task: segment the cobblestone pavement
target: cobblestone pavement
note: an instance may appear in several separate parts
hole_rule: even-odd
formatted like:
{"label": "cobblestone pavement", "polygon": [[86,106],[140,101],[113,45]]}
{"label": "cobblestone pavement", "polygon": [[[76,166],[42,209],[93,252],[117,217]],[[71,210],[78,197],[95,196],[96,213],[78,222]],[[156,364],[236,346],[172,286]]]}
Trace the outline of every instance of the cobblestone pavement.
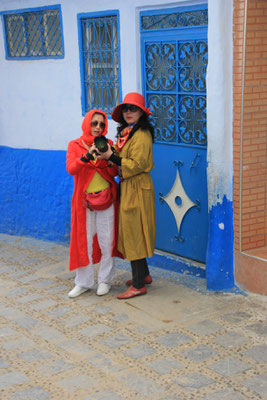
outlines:
{"label": "cobblestone pavement", "polygon": [[116,300],[116,295],[125,289],[124,282],[130,275],[128,262],[116,260],[116,278],[109,295],[97,297],[94,289],[75,299],[69,299],[66,294],[73,286],[73,273],[68,272],[68,247],[24,237],[16,237],[1,234],[0,239],[0,347],[0,398],[4,400],[69,400],[125,400],[129,399],[178,400],[222,400],[267,399],[267,297],[244,293],[210,293],[205,290],[205,280],[196,277],[169,272],[151,267],[154,282],[148,289],[148,295],[125,301]]}

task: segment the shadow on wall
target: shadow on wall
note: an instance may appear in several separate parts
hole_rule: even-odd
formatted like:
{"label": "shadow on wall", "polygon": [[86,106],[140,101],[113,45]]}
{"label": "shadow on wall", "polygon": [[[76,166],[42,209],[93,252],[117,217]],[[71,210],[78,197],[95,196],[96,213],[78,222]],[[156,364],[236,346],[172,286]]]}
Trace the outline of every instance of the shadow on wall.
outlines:
{"label": "shadow on wall", "polygon": [[0,228],[0,232],[13,235],[30,236],[39,239],[49,240],[61,243],[68,243],[70,234],[70,214],[71,200],[73,188],[73,178],[66,172],[66,151],[52,151],[25,149],[16,149],[4,146],[0,146],[0,168],[1,172],[0,191],[0,207],[1,211]]}

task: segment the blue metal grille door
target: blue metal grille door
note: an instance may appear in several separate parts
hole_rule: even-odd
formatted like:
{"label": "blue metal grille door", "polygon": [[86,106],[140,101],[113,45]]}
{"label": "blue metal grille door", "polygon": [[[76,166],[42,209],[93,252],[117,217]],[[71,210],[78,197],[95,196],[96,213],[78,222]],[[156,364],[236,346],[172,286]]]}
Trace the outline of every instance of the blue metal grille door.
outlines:
{"label": "blue metal grille door", "polygon": [[157,233],[156,247],[161,250],[199,261],[205,262],[207,239],[207,213],[206,148],[207,143],[206,122],[206,70],[208,58],[207,37],[207,9],[202,9],[170,13],[166,15],[162,12],[155,15],[141,14],[141,35],[143,78],[143,85],[146,102],[153,112],[152,121],[155,128],[155,136],[154,153],[155,169],[152,174],[156,192]]}

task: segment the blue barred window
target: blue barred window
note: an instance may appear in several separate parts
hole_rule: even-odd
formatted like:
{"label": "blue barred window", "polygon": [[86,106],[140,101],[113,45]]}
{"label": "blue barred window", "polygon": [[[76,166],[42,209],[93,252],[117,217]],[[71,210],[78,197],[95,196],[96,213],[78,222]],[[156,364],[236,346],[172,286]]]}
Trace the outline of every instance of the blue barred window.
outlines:
{"label": "blue barred window", "polygon": [[6,47],[7,59],[22,59],[29,58],[33,59],[54,58],[64,58],[62,26],[61,15],[59,6],[51,6],[53,7],[45,8],[31,9],[24,11],[8,12],[3,14]]}
{"label": "blue barred window", "polygon": [[115,107],[120,102],[120,89],[121,85],[120,78],[119,30],[118,14],[115,10],[111,12],[85,15],[81,13],[78,17],[80,41],[81,73],[82,85],[82,102],[83,114],[92,109],[100,109],[110,115]]}

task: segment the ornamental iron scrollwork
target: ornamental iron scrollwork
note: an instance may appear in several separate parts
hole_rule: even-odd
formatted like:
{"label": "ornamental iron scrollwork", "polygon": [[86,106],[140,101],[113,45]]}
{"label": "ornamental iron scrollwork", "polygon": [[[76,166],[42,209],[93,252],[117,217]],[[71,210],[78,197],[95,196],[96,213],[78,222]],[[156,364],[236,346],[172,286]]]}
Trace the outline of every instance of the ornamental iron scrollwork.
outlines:
{"label": "ornamental iron scrollwork", "polygon": [[203,96],[181,96],[179,101],[178,122],[178,135],[179,137],[178,141],[185,144],[192,144],[205,145],[207,141],[206,126],[206,98]]}
{"label": "ornamental iron scrollwork", "polygon": [[194,42],[179,43],[178,62],[178,71],[180,90],[183,91],[195,91],[200,92],[206,90],[206,76],[207,60],[207,43],[203,41],[198,41]]}
{"label": "ornamental iron scrollwork", "polygon": [[176,40],[168,43],[160,41],[146,44],[146,61],[145,65],[146,73],[146,81],[147,103],[153,113],[151,121],[155,128],[155,141],[163,143],[189,145],[206,146],[207,142],[206,121],[206,72],[208,56],[207,42],[203,40],[197,40],[184,42]]}
{"label": "ornamental iron scrollwork", "polygon": [[176,83],[176,48],[175,44],[169,43],[155,43],[153,44],[148,44],[146,47],[146,78],[147,90],[157,91],[159,90],[170,91],[175,89]]}
{"label": "ornamental iron scrollwork", "polygon": [[155,141],[173,143],[177,143],[177,136],[176,121],[177,107],[176,96],[170,95],[150,95],[149,98],[149,105],[153,114],[151,120],[152,123],[155,129]]}
{"label": "ornamental iron scrollwork", "polygon": [[208,25],[208,12],[207,8],[202,10],[196,10],[180,12],[176,12],[167,14],[153,15],[145,15],[141,17],[141,30],[144,31],[155,29],[166,29],[193,26],[203,26]]}

